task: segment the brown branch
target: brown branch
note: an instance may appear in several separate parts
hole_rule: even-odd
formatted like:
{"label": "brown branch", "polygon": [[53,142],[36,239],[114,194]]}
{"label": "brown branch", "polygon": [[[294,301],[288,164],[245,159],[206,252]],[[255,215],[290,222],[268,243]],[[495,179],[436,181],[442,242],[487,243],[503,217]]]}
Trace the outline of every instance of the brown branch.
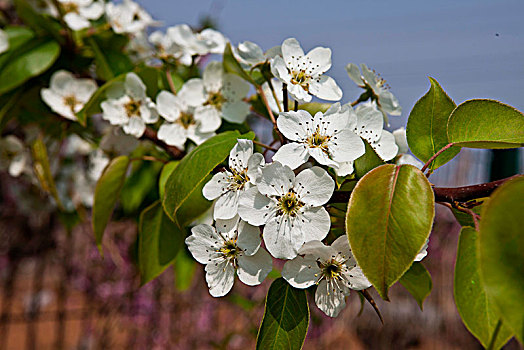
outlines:
{"label": "brown branch", "polygon": [[163,141],[158,139],[156,131],[148,127],[147,127],[142,137],[144,139],[151,141],[158,146],[162,148],[171,156],[176,160],[182,159],[184,157],[185,153],[184,151],[176,147],[168,145]]}
{"label": "brown branch", "polygon": [[368,290],[364,289],[359,291],[370,304],[373,308],[378,316],[382,324],[383,326],[384,324],[384,322],[382,316],[378,307]]}
{"label": "brown branch", "polygon": [[173,79],[171,74],[171,70],[168,68],[166,68],[166,76],[171,92],[175,95],[177,95],[177,93]]}
{"label": "brown branch", "polygon": [[[462,203],[479,198],[488,197],[491,193],[505,182],[517,177],[524,176],[524,175],[517,175],[507,178],[487,183],[469,186],[449,188],[441,187],[433,187],[436,202],[440,202],[453,204],[457,202]],[[351,192],[347,191],[338,191],[340,192],[335,192],[329,202],[332,203],[343,203],[348,201],[350,196]]]}
{"label": "brown branch", "polygon": [[287,84],[283,83],[282,86],[283,100],[283,104],[284,112],[288,112],[289,111],[288,98]]}

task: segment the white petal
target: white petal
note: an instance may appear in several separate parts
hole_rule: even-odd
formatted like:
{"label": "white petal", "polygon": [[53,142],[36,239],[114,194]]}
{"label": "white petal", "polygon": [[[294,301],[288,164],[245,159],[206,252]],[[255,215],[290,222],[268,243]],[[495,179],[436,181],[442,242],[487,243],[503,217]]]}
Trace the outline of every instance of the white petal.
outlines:
{"label": "white petal", "polygon": [[207,182],[203,188],[202,192],[204,197],[209,200],[213,200],[217,198],[223,194],[227,190],[228,184],[228,173],[224,172],[219,172],[213,176],[211,180]]}
{"label": "white petal", "polygon": [[95,81],[91,79],[76,79],[73,85],[74,87],[74,92],[76,97],[78,101],[82,102],[81,107],[88,101],[97,90],[97,86]]}
{"label": "white petal", "polygon": [[203,80],[199,78],[194,78],[189,80],[183,85],[178,94],[181,99],[190,106],[196,107],[203,104],[206,99],[204,87]]}
{"label": "white petal", "polygon": [[238,44],[238,53],[241,59],[248,63],[248,64],[252,65],[256,64],[265,60],[264,54],[261,48],[256,44],[252,42],[246,41]]}
{"label": "white petal", "polygon": [[315,284],[316,280],[318,280],[318,274],[321,272],[316,260],[317,258],[311,255],[301,256],[300,255],[291,260],[286,262],[282,270],[282,277],[291,285],[296,288],[305,289]]}
{"label": "white petal", "polygon": [[380,138],[377,142],[371,144],[371,146],[382,160],[387,161],[393,159],[397,155],[398,151],[398,146],[396,145],[394,135],[384,129]]}
{"label": "white petal", "polygon": [[158,114],[156,108],[156,106],[150,101],[146,100],[146,102],[141,105],[139,109],[141,118],[145,123],[150,124],[154,123],[159,120],[158,119]]}
{"label": "white petal", "polygon": [[205,268],[206,274],[206,281],[208,285],[210,294],[214,297],[220,297],[226,295],[232,288],[234,283],[235,269],[231,264],[225,261],[217,264],[213,263],[207,264]]}
{"label": "white petal", "polygon": [[362,86],[364,85],[364,82],[362,80],[360,70],[356,64],[350,63],[346,66],[346,70],[349,76],[357,85]]}
{"label": "white petal", "polygon": [[277,120],[277,125],[278,129],[282,132],[284,136],[290,140],[297,141],[301,140],[308,135],[308,130],[312,129],[313,118],[309,112],[302,110],[297,111],[293,111],[280,113]]}
{"label": "white petal", "polygon": [[253,187],[242,193],[239,200],[238,213],[241,218],[249,223],[253,225],[258,226],[265,224],[267,221],[268,214],[271,209],[271,205],[272,201],[267,197],[259,193],[256,187]]}
{"label": "white petal", "polygon": [[[292,98],[300,103],[306,103],[311,101],[312,100],[312,96],[300,85],[291,83],[292,84],[288,84],[288,92]],[[311,89],[311,84],[310,87]]]}
{"label": "white petal", "polygon": [[333,291],[332,285],[328,285],[327,281],[324,278],[319,284],[316,291],[315,296],[315,302],[318,308],[326,314],[327,316],[334,317],[338,316],[339,312],[344,309],[345,305],[345,293],[337,288]]}
{"label": "white petal", "polygon": [[191,230],[192,234],[186,238],[185,242],[193,257],[201,264],[208,264],[213,259],[220,255],[215,251],[221,246],[218,242],[222,242],[222,240],[213,227],[205,224],[195,226]]}
{"label": "white petal", "polygon": [[348,161],[350,162],[345,162],[339,163],[338,168],[335,169],[337,176],[346,176],[354,172],[354,162],[352,161]]}
{"label": "white petal", "polygon": [[307,162],[309,158],[309,153],[307,149],[303,144],[299,143],[290,143],[284,145],[279,148],[277,152],[273,156],[273,161],[276,161],[293,169],[297,168],[301,165]]}
{"label": "white petal", "polygon": [[237,215],[238,209],[239,198],[241,191],[230,190],[225,193],[218,198],[215,203],[214,212],[214,219],[230,219]]}
{"label": "white petal", "polygon": [[248,163],[248,169],[247,174],[249,178],[250,183],[255,184],[260,176],[261,176],[261,171],[262,167],[265,163],[265,160],[263,155],[259,153],[255,153],[249,158]]}
{"label": "white petal", "polygon": [[314,76],[318,74],[322,74],[331,68],[331,49],[322,47],[317,47],[308,52],[306,56],[311,60],[310,75]]}
{"label": "white petal", "polygon": [[297,224],[292,225],[291,220],[284,220],[283,217],[275,217],[268,221],[264,229],[263,236],[266,248],[273,257],[280,259],[292,259],[296,257],[299,249],[305,241],[304,238],[304,233]]}
{"label": "white petal", "polygon": [[[314,119],[316,123],[320,122],[322,128],[326,130],[326,134],[332,134],[340,131],[346,129],[351,128],[351,119],[355,118],[355,125],[356,123],[356,114],[349,105],[345,105],[341,106],[340,102],[335,102],[325,113],[317,112]],[[319,116],[317,120],[317,115]]]}
{"label": "white petal", "polygon": [[312,240],[303,244],[303,246],[299,249],[298,254],[301,255],[308,255],[312,256],[316,259],[321,258],[319,259],[325,261],[330,260],[332,255],[333,251],[330,247],[328,247],[318,240]]}
{"label": "white petal", "polygon": [[156,98],[157,104],[156,104],[158,112],[163,118],[170,122],[174,122],[179,119],[180,115],[183,110],[183,106],[179,98],[170,92],[164,90],[160,92]]}
{"label": "white petal", "polygon": [[407,164],[412,165],[420,169],[423,167],[424,163],[423,163],[416,158],[410,154],[403,154],[397,159],[396,164],[399,165]]}
{"label": "white petal", "polygon": [[358,266],[349,270],[346,274],[346,276],[349,281],[349,287],[352,289],[357,290],[361,290],[369,288],[372,284],[369,281],[365,276],[359,266]]}
{"label": "white petal", "polygon": [[116,100],[106,100],[101,103],[101,108],[103,112],[103,119],[107,120],[113,125],[125,125],[128,121],[128,117],[124,108],[122,104],[121,104]]}
{"label": "white petal", "polygon": [[315,207],[313,208],[308,208],[300,215],[300,219],[304,219],[304,222],[297,220],[297,225],[304,234],[304,241],[300,243],[307,242],[313,240],[321,240],[325,238],[329,232],[330,226],[331,224],[329,215],[327,211],[322,207]]}
{"label": "white petal", "polygon": [[338,163],[330,158],[330,155],[322,150],[322,149],[315,147],[309,147],[308,150],[309,154],[320,164],[335,168],[338,167]]}
{"label": "white petal", "polygon": [[66,118],[72,120],[77,120],[77,119],[70,106],[66,105],[64,101],[64,97],[58,94],[51,89],[45,88],[41,90],[41,95],[42,99],[53,111]]}
{"label": "white petal", "polygon": [[90,22],[79,14],[73,12],[69,12],[64,16],[64,20],[71,29],[76,31],[87,28],[90,26]]}
{"label": "white petal", "polygon": [[278,162],[273,162],[272,164],[265,166],[262,170],[262,174],[257,183],[257,187],[259,192],[265,195],[272,196],[279,196],[287,193],[292,186],[295,180],[295,176],[291,168],[285,166]]}
{"label": "white petal", "polygon": [[304,52],[301,47],[298,41],[294,38],[289,38],[285,40],[284,41],[281,46],[282,54],[284,60],[287,66],[290,66],[289,62],[292,62],[291,63],[301,56],[304,56]]}
{"label": "white petal", "polygon": [[238,258],[238,263],[239,267],[237,271],[238,276],[241,281],[247,285],[253,286],[262,283],[267,276],[273,269],[271,256],[267,253],[265,249],[261,248],[255,254],[251,256],[243,255]]}
{"label": "white petal", "polygon": [[414,260],[416,262],[423,260],[427,255],[428,254],[427,252],[429,241],[429,239],[428,239],[417,255]]}
{"label": "white petal", "polygon": [[380,94],[379,96],[379,100],[381,108],[390,115],[397,116],[401,115],[402,109],[397,98],[389,91],[387,90],[383,90]]}
{"label": "white petal", "polygon": [[365,139],[371,143],[377,141],[380,137],[382,133],[384,123],[382,114],[376,108],[374,104],[368,104],[364,105],[360,105],[356,110],[357,116],[357,122],[356,131],[361,137]]}
{"label": "white petal", "polygon": [[223,119],[232,123],[243,123],[249,113],[250,108],[249,104],[243,101],[238,101],[234,102],[227,102],[223,105],[222,110],[222,115]]}
{"label": "white petal", "polygon": [[291,76],[282,57],[278,56],[275,56],[271,61],[271,71],[273,75],[283,83],[289,84],[291,81]]}
{"label": "white petal", "polygon": [[204,133],[197,129],[192,126],[191,125],[188,129],[188,138],[192,141],[197,145],[199,145],[210,138],[216,135],[216,133],[212,132],[208,132]]}
{"label": "white petal", "polygon": [[242,139],[238,139],[237,144],[231,149],[229,157],[229,165],[230,169],[234,169],[240,172],[241,171],[248,167],[248,163],[250,158],[253,154],[253,142],[250,140]]}
{"label": "white petal", "polygon": [[104,5],[102,1],[93,1],[92,4],[86,7],[83,7],[79,9],[80,14],[84,17],[88,19],[95,20],[101,17],[104,12]]}
{"label": "white petal", "polygon": [[123,125],[123,129],[125,133],[132,135],[138,138],[140,138],[143,134],[146,128],[144,121],[140,118],[135,116],[129,118],[129,122],[128,123]]}
{"label": "white petal", "polygon": [[346,129],[337,133],[330,141],[329,147],[332,158],[333,159],[338,162],[343,162],[352,161],[362,156],[365,152],[365,146],[360,136],[356,134],[348,129]]}
{"label": "white petal", "polygon": [[238,225],[238,230],[237,243],[238,247],[242,249],[245,255],[250,256],[256,253],[259,249],[261,242],[261,235],[259,227],[251,225],[244,221],[240,221]]}
{"label": "white petal", "polygon": [[392,135],[393,134],[395,138],[395,141],[399,148],[398,153],[401,154],[408,153],[409,151],[409,147],[407,141],[406,132],[406,128],[405,130],[404,126],[393,131]]}
{"label": "white petal", "polygon": [[195,109],[193,117],[194,117],[195,121],[199,122],[199,126],[198,128],[199,132],[203,133],[207,133],[216,131],[220,126],[222,121],[219,113],[214,106],[208,105],[206,106],[200,106]]}
{"label": "white petal", "polygon": [[332,101],[339,101],[342,97],[342,91],[333,78],[325,75],[321,75],[317,80],[313,80],[310,85],[309,92],[319,98]]}
{"label": "white petal", "polygon": [[309,205],[318,206],[325,204],[331,197],[334,191],[335,183],[329,174],[322,168],[316,166],[304,170],[296,176],[295,185],[299,189],[298,192],[303,202]]}
{"label": "white petal", "polygon": [[364,64],[360,64],[362,65],[360,67],[362,72],[362,76],[364,79],[372,89],[374,93],[378,95],[380,92],[380,90],[377,85],[377,77],[375,73],[371,70]]}
{"label": "white petal", "polygon": [[205,69],[203,73],[203,83],[205,88],[207,92],[218,92],[222,88],[223,84],[223,76],[224,74],[222,64],[221,62],[213,61],[208,64]]}
{"label": "white petal", "polygon": [[125,88],[128,95],[137,100],[142,100],[146,98],[146,87],[139,77],[134,73],[127,73],[125,80]]}
{"label": "white petal", "polygon": [[63,70],[59,70],[53,74],[50,80],[50,88],[56,92],[62,94],[70,94],[73,92],[69,90],[70,85],[75,79],[74,75],[70,72]]}
{"label": "white petal", "polygon": [[352,259],[351,263],[352,262],[355,261],[351,252],[348,239],[346,235],[343,235],[339,237],[331,244],[331,248],[339,254],[343,256],[347,259]]}
{"label": "white petal", "polygon": [[26,155],[23,153],[15,156],[11,159],[11,162],[8,169],[8,173],[13,177],[18,177],[26,168],[27,163],[27,159]]}
{"label": "white petal", "polygon": [[230,101],[239,101],[243,99],[247,94],[249,92],[250,86],[246,81],[239,76],[231,73],[224,74],[222,91],[223,95]]}
{"label": "white petal", "polygon": [[185,128],[181,125],[177,123],[168,123],[166,122],[161,125],[158,131],[158,139],[163,141],[170,146],[174,146],[178,148],[183,149],[185,143],[187,139],[187,133]]}

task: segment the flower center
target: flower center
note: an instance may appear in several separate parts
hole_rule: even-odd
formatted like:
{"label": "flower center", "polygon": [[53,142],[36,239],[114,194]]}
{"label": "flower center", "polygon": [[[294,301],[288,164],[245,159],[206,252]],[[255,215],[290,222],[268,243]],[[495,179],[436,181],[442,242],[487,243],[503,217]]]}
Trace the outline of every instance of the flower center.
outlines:
{"label": "flower center", "polygon": [[233,175],[229,177],[229,181],[230,183],[229,187],[234,190],[242,190],[249,181],[250,180],[247,174],[247,168],[240,171],[240,172],[234,169],[231,169]]}
{"label": "flower center", "polygon": [[126,103],[124,107],[125,107],[126,113],[129,116],[127,117],[138,116],[140,115],[140,111],[141,101],[139,101],[131,100],[130,102]]}
{"label": "flower center", "polygon": [[331,136],[329,136],[322,134],[319,127],[317,127],[317,128],[314,133],[313,133],[308,137],[306,141],[307,145],[311,148],[320,148],[323,152],[328,153],[329,151],[328,143],[331,138]]}
{"label": "flower center", "polygon": [[73,111],[73,113],[76,106],[79,102],[74,95],[70,95],[65,97],[64,98],[64,104],[69,107],[70,107],[71,111]]}
{"label": "flower center", "polygon": [[67,13],[79,13],[79,8],[77,4],[73,2],[69,2],[67,3],[62,3],[62,7],[64,12]]}
{"label": "flower center", "polygon": [[219,92],[209,93],[208,100],[203,104],[205,105],[209,105],[214,106],[217,110],[221,110],[223,104],[228,100]]}
{"label": "flower center", "polygon": [[296,193],[291,189],[290,191],[278,199],[277,210],[277,215],[287,215],[295,217],[300,209],[304,206],[304,203],[300,201]]}
{"label": "flower center", "polygon": [[342,273],[343,269],[342,267],[342,263],[337,260],[333,258],[333,259],[323,262],[317,261],[317,263],[322,272],[322,277],[327,279],[328,280],[334,280],[341,279],[342,277]]}
{"label": "flower center", "polygon": [[193,114],[184,112],[181,112],[179,119],[176,121],[180,124],[186,129],[190,128],[188,127],[190,126],[196,123],[196,122],[194,119]]}
{"label": "flower center", "polygon": [[309,81],[311,78],[311,76],[307,75],[304,69],[299,71],[292,71],[291,74],[292,75],[291,82],[292,83],[296,85],[300,85],[305,91],[309,91]]}
{"label": "flower center", "polygon": [[226,259],[230,260],[236,258],[236,257],[240,251],[236,245],[236,241],[232,240],[230,240],[225,242],[223,246],[219,249],[219,251]]}

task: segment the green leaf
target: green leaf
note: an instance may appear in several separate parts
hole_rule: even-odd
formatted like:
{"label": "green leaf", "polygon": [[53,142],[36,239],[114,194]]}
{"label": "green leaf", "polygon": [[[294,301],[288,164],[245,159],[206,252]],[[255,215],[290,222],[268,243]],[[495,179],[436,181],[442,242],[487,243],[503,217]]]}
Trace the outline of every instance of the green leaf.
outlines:
{"label": "green leaf", "polygon": [[362,140],[365,145],[365,154],[359,158],[355,160],[354,164],[355,174],[358,179],[362,177],[371,170],[386,163],[382,160],[376,153],[366,140]]}
{"label": "green leaf", "polygon": [[351,247],[357,261],[366,276],[375,287],[384,300],[388,300],[388,289],[393,284],[408,270],[416,256],[425,243],[431,231],[434,215],[434,195],[430,184],[425,176],[416,167],[409,165],[402,165],[398,166],[387,164],[374,169],[364,176],[357,184],[350,197],[346,218],[346,230]]}
{"label": "green leaf", "polygon": [[163,203],[164,208],[167,214],[179,227],[182,230],[184,226],[201,214],[205,210],[196,210],[196,209],[209,202],[202,197],[201,191],[212,170],[223,161],[227,158],[231,149],[235,146],[239,138],[253,139],[255,134],[251,133],[242,135],[237,131],[229,131],[214,136],[195,148],[192,152],[185,156],[171,174],[166,182]]}
{"label": "green leaf", "polygon": [[476,99],[467,101],[459,105],[449,117],[447,125],[447,132],[449,141],[459,146],[473,148],[486,148],[493,149],[514,148],[524,146],[524,115],[519,111],[512,107],[497,101],[484,99]]}
{"label": "green leaf", "polygon": [[164,192],[166,183],[169,177],[174,170],[178,165],[180,161],[171,161],[163,166],[162,170],[160,174],[158,185],[159,191],[159,196],[161,199],[164,198]]}
{"label": "green leaf", "polygon": [[266,298],[265,311],[262,323],[258,333],[256,349],[271,350],[288,350],[301,349],[306,336],[309,322],[309,309],[305,290],[297,289],[289,285],[282,277],[273,282],[269,290]]}
{"label": "green leaf", "polygon": [[[468,329],[481,343],[487,349],[498,322],[501,318],[500,314],[486,294],[484,286],[480,278],[479,263],[477,248],[477,233],[473,227],[463,227],[461,231],[456,260],[454,280],[454,297],[456,306],[463,321]],[[511,331],[507,327],[503,326],[497,336],[494,348],[498,349],[506,343],[512,335]]]}
{"label": "green leaf", "polygon": [[[422,98],[418,100],[410,114],[407,125],[406,134],[409,146],[414,155],[420,159],[425,163],[438,151],[449,143],[448,139],[446,126],[449,115],[455,110],[456,105],[440,86],[437,81],[430,77],[431,86],[429,90]],[[459,153],[460,147],[452,147],[441,154],[431,163],[431,169],[435,169],[451,160]]]}
{"label": "green leaf", "polygon": [[44,39],[34,39],[23,45],[23,51],[16,55],[12,55],[0,72],[0,94],[5,93],[21,85],[31,78],[39,75],[47,70],[56,60],[60,53],[60,45],[55,41]]}
{"label": "green leaf", "polygon": [[86,42],[92,50],[95,58],[97,73],[101,79],[108,81],[121,74],[126,73],[132,70],[133,65],[129,57],[122,52],[117,48],[103,47],[103,42],[101,43],[99,38],[93,36],[86,38]]}
{"label": "green leaf", "polygon": [[234,56],[232,51],[231,44],[228,42],[226,45],[223,55],[223,67],[226,72],[235,74],[241,77],[245,80],[256,86],[257,85],[251,76],[246,73]]}
{"label": "green leaf", "polygon": [[[452,212],[455,217],[461,226],[469,226],[474,227],[475,224],[473,219],[471,215],[467,213],[458,210],[454,208],[452,208]],[[471,210],[475,213],[480,215],[481,211],[481,209],[484,204],[471,208]],[[485,197],[484,202],[485,203],[490,198],[486,198]]]}
{"label": "green leaf", "polygon": [[524,222],[524,177],[519,177],[509,181],[497,189],[492,195],[489,202],[483,205],[482,214],[480,222],[479,243],[479,251],[481,275],[484,282],[486,293],[499,309],[503,317],[504,324],[511,328],[514,334],[520,342],[524,343],[524,236],[523,232]]}
{"label": "green leaf", "polygon": [[37,12],[27,0],[13,0],[17,16],[26,24],[34,30],[41,36],[50,35],[57,41],[63,45],[65,42],[65,38],[60,32],[63,28],[55,17],[54,19],[51,15]]}
{"label": "green leaf", "polygon": [[[156,180],[160,171],[161,171],[162,163],[158,162],[142,161],[136,161],[133,165],[133,171],[127,178],[121,192],[121,205],[124,213],[132,213],[139,209],[146,198],[151,194],[156,195],[157,191],[156,188],[157,182]],[[157,198],[153,198],[149,203]]]}
{"label": "green leaf", "polygon": [[184,242],[185,235],[180,235],[180,233],[171,220],[166,216],[159,200],[143,211],[140,216],[139,227],[139,240],[138,263],[141,279],[141,285],[145,284],[158,276],[173,262]]}
{"label": "green leaf", "polygon": [[399,281],[408,291],[416,300],[421,310],[423,309],[423,303],[425,299],[430,293],[432,289],[432,281],[430,273],[427,270],[420,262],[414,262],[406,273],[401,277]]}
{"label": "green leaf", "polygon": [[33,167],[36,175],[43,190],[49,193],[53,198],[56,202],[58,207],[62,210],[64,209],[59,197],[50,167],[48,155],[44,140],[40,137],[35,140],[32,146],[33,163]]}
{"label": "green leaf", "polygon": [[96,185],[94,197],[92,220],[93,231],[95,235],[95,239],[100,251],[103,235],[106,227],[109,221],[120,193],[123,186],[130,161],[127,156],[120,156],[115,158],[108,164]]}
{"label": "green leaf", "polygon": [[0,55],[0,69],[3,68],[4,64],[8,62],[13,53],[20,47],[30,40],[35,36],[34,32],[27,28],[23,27],[6,27],[4,30],[7,35],[9,45],[8,50]]}

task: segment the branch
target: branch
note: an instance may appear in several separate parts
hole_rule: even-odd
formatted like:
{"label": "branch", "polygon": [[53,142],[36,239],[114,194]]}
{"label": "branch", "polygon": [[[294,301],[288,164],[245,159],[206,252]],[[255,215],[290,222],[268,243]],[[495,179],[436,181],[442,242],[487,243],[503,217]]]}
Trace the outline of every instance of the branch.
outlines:
{"label": "branch", "polygon": [[158,146],[163,149],[176,160],[182,159],[184,157],[185,153],[184,151],[176,147],[168,145],[163,141],[158,139],[156,131],[148,127],[147,127],[142,137],[144,139],[151,141]]}
{"label": "branch", "polygon": [[[450,143],[448,144],[434,154],[424,165],[421,169],[421,170],[424,174],[425,171],[437,157],[445,151],[450,148],[455,144],[452,143]],[[429,176],[431,173],[431,172],[426,175],[428,178]]]}
{"label": "branch", "polygon": [[[506,182],[512,179],[524,175],[516,175],[507,178],[487,183],[469,186],[449,188],[441,187],[433,187],[436,202],[440,202],[453,204],[457,202],[466,202],[475,199],[489,196],[496,189]],[[338,191],[340,192],[335,192],[329,202],[332,203],[341,203],[348,202],[351,192],[347,191]]]}

